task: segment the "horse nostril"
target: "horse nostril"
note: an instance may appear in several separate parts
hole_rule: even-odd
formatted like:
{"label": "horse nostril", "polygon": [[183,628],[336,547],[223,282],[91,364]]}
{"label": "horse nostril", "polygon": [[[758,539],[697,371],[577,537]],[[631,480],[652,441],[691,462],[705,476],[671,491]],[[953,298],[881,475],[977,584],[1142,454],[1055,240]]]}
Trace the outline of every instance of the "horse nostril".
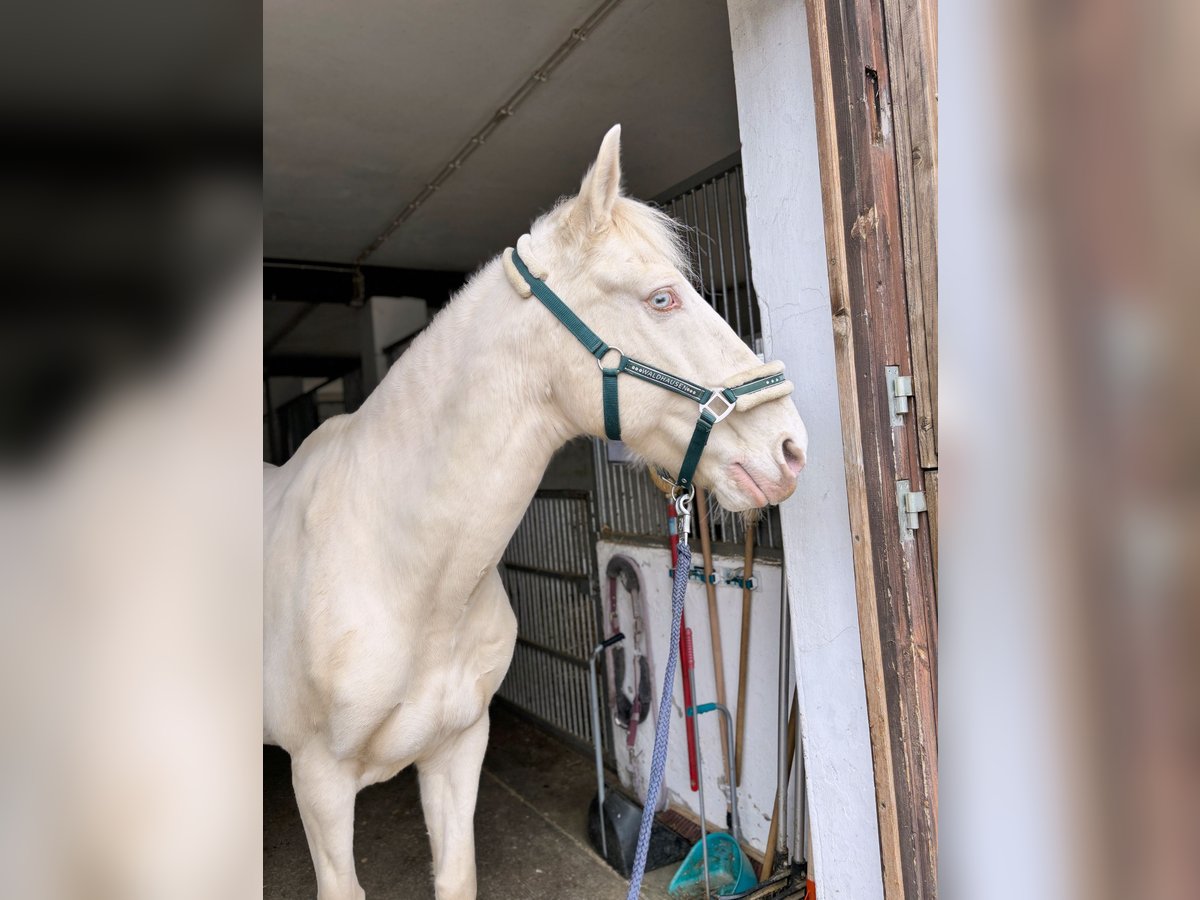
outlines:
{"label": "horse nostril", "polygon": [[806,454],[804,449],[792,439],[788,437],[783,444],[783,454],[785,463],[787,467],[793,475],[798,475],[805,465],[806,461]]}

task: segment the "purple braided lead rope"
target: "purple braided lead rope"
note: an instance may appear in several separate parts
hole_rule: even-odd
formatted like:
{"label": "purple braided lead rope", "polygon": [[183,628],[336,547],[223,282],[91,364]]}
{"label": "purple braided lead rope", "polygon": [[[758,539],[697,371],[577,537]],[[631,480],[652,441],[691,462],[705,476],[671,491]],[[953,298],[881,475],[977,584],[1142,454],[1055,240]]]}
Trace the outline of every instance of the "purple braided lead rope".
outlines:
{"label": "purple braided lead rope", "polygon": [[679,543],[672,590],[672,618],[669,652],[658,714],[655,725],[655,736],[649,785],[645,802],[627,900],[638,900],[647,860],[649,841],[659,794],[664,777],[668,748],[670,715],[678,653],[680,627],[692,558],[690,547],[682,539]]}

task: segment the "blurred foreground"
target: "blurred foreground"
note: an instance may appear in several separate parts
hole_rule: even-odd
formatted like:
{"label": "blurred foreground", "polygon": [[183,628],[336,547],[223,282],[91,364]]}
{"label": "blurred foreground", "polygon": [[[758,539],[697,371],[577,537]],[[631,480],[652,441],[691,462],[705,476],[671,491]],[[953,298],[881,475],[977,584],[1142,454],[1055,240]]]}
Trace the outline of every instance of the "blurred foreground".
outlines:
{"label": "blurred foreground", "polygon": [[220,1],[214,4],[55,5],[9,11],[0,56],[0,282],[4,296],[0,351],[0,719],[0,897],[231,898],[258,896],[261,882],[260,777],[261,517],[260,9]]}
{"label": "blurred foreground", "polygon": [[[261,891],[260,633],[261,279],[258,221],[260,17],[255,7],[166,5],[58,10],[56,22],[13,21],[0,80],[0,278],[4,286],[0,362],[0,556],[5,586],[0,599],[0,896],[245,897]],[[942,888],[947,898],[1195,897],[1200,706],[1196,364],[1200,346],[1200,103],[1189,54],[1200,38],[1200,6],[1182,2],[945,4],[938,41],[941,62],[942,554]]]}
{"label": "blurred foreground", "polygon": [[1200,344],[1200,98],[1191,58],[1200,34],[1200,8],[1195,3],[1118,0],[1049,4],[1026,1],[1013,4],[944,4],[941,25],[941,316],[944,510],[942,586],[942,886],[946,897],[1177,898],[1197,896],[1200,691],[1198,580],[1197,367]]}

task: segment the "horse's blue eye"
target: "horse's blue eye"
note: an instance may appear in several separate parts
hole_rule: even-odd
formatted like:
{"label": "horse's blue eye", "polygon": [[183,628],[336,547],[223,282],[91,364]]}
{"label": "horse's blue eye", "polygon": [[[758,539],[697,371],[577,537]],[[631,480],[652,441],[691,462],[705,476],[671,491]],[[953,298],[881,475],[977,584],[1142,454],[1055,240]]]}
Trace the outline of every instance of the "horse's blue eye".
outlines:
{"label": "horse's blue eye", "polygon": [[670,294],[664,292],[654,295],[651,301],[656,308],[664,309],[670,306],[672,301],[672,298]]}

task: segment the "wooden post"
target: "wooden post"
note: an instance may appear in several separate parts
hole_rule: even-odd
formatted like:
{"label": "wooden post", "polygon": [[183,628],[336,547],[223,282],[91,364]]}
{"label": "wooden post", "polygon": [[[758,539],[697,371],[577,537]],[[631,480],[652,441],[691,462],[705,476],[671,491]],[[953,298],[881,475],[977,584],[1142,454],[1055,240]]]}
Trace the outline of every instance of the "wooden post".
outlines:
{"label": "wooden post", "polygon": [[[936,232],[930,195],[936,192],[934,103],[929,65],[935,48],[929,0],[807,0],[828,262],[851,524],[855,535],[855,569],[886,900],[931,900],[936,897],[937,787],[936,694],[937,624],[931,523],[924,518],[916,532],[901,532],[896,506],[896,480],[907,479],[915,490],[932,490],[936,514],[936,448],[933,411],[936,407],[936,288]],[[883,368],[893,365],[914,376],[916,410],[893,428]]]}

